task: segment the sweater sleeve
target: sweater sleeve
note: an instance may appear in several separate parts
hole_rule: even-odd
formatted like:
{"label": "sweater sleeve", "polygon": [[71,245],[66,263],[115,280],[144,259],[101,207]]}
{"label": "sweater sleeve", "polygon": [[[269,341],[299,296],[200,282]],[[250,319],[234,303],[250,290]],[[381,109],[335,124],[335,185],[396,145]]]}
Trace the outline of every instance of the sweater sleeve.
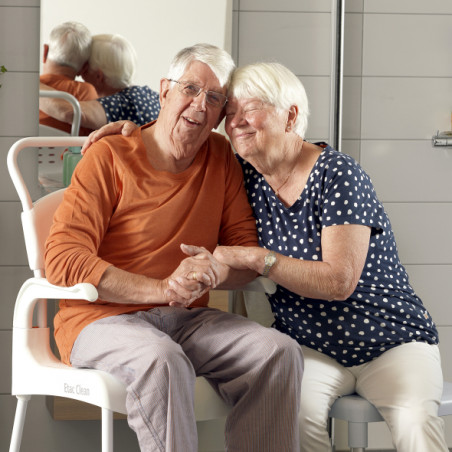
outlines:
{"label": "sweater sleeve", "polygon": [[46,271],[46,276],[51,283],[64,286],[70,286],[82,282],[88,282],[97,286],[103,273],[110,264],[98,257],[97,253],[117,200],[118,180],[115,175],[116,169],[111,151],[107,145],[100,142],[95,144],[92,150],[84,156],[75,169],[71,185],[66,189],[63,200],[55,214],[53,225],[46,243],[45,261]]}

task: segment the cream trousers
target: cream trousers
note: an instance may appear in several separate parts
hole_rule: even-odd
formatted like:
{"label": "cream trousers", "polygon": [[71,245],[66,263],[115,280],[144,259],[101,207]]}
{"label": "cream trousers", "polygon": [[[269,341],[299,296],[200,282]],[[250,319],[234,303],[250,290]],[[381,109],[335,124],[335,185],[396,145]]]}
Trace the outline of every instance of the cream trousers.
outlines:
{"label": "cream trousers", "polygon": [[443,385],[440,354],[437,346],[424,343],[412,342],[388,350],[375,360],[358,366],[344,367],[331,358],[312,349],[302,346],[305,362],[305,368],[302,383],[300,413],[299,414],[301,452],[321,452],[332,451],[327,430],[328,411],[337,397],[355,392],[372,402],[380,412],[391,430],[394,446],[398,452],[435,452],[448,451],[444,435],[444,422],[437,414]]}

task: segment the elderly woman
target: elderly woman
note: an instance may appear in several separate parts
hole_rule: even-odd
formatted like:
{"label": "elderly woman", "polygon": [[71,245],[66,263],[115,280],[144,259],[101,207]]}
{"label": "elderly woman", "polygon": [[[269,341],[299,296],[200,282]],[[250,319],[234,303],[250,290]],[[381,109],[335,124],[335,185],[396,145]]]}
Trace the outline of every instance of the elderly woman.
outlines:
{"label": "elderly woman", "polygon": [[312,144],[304,140],[308,115],[308,103],[304,88],[298,78],[282,65],[260,63],[236,69],[231,83],[226,111],[226,129],[242,165],[249,201],[254,211],[258,228],[260,248],[217,247],[215,257],[236,268],[247,268],[269,277],[277,283],[277,292],[269,298],[275,318],[274,327],[292,337],[301,344],[305,359],[305,371],[302,384],[300,423],[302,450],[308,452],[331,450],[327,429],[328,411],[336,398],[356,391],[375,405],[386,421],[392,433],[394,445],[399,452],[430,451],[447,451],[442,421],[437,414],[443,383],[437,330],[431,317],[410,285],[406,271],[400,262],[390,222],[368,176],[355,160],[323,143]]}

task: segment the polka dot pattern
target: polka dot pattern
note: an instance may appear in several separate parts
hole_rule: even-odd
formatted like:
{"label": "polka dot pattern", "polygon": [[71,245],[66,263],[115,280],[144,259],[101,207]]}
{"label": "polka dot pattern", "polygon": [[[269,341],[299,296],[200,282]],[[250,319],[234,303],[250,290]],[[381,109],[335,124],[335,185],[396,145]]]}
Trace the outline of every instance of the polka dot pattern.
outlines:
{"label": "polka dot pattern", "polygon": [[131,86],[115,94],[97,99],[104,108],[108,122],[112,122],[120,120],[129,120],[140,126],[157,119],[160,109],[159,94],[153,91],[147,86]]}
{"label": "polka dot pattern", "polygon": [[377,357],[390,348],[411,341],[421,341],[434,344],[438,343],[438,333],[431,317],[410,285],[406,271],[400,262],[395,240],[389,219],[375,192],[369,177],[354,159],[333,149],[323,143],[317,143],[324,147],[298,200],[288,209],[281,203],[263,177],[253,167],[238,156],[242,167],[249,200],[255,214],[261,246],[297,259],[316,261],[322,261],[321,232],[323,228],[334,225],[360,224],[372,227],[369,250],[363,272],[355,292],[346,301],[315,300],[299,296],[280,286],[275,294],[269,297],[275,319],[274,327],[288,334],[300,343],[330,356],[345,366],[359,365]]}

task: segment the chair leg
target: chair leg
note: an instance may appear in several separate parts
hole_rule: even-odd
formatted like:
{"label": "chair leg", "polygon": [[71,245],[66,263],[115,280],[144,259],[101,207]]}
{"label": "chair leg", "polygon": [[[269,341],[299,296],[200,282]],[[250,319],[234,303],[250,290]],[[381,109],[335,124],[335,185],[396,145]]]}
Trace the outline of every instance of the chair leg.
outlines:
{"label": "chair leg", "polygon": [[20,450],[21,443],[26,414],[28,402],[32,396],[29,395],[21,395],[17,396],[17,400],[18,398],[16,409],[11,439],[10,447],[9,452],[19,452]]}
{"label": "chair leg", "polygon": [[348,422],[348,441],[351,452],[364,452],[368,445],[368,424],[365,422]]}
{"label": "chair leg", "polygon": [[335,425],[334,418],[330,418],[332,417],[328,418],[328,432],[330,439],[331,447],[332,452],[335,452]]}
{"label": "chair leg", "polygon": [[113,452],[113,412],[105,408],[102,408],[102,452]]}

